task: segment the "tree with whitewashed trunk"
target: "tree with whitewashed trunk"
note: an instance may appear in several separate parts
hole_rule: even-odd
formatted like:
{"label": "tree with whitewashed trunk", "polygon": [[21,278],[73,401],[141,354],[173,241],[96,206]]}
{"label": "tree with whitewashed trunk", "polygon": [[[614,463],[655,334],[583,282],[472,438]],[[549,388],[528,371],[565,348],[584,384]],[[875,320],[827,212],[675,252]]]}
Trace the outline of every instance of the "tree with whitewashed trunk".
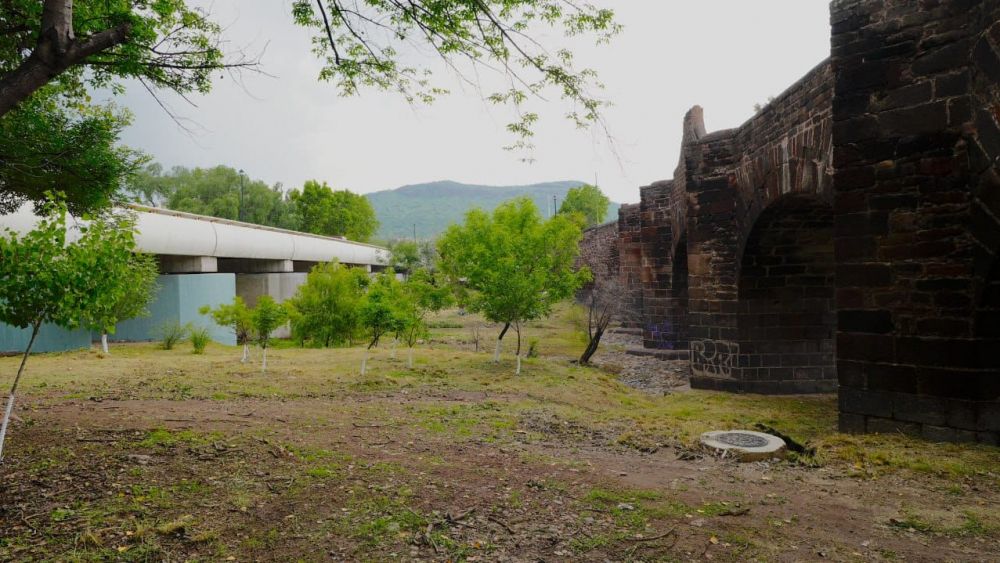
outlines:
{"label": "tree with whitewashed trunk", "polygon": [[482,314],[487,320],[503,325],[496,342],[494,362],[499,362],[502,340],[510,328],[548,315],[555,304],[573,295],[582,284],[589,279],[589,270],[574,269],[582,234],[580,226],[570,215],[559,215],[547,220],[541,217],[537,208],[529,198],[517,198],[501,205],[491,215],[477,208],[467,213],[464,224],[451,226],[439,241],[440,267],[458,289],[459,301],[471,311]]}
{"label": "tree with whitewashed trunk", "polygon": [[235,296],[232,303],[220,305],[214,309],[207,305],[200,308],[199,312],[204,315],[210,315],[214,322],[220,326],[227,327],[233,330],[237,344],[243,347],[241,363],[246,363],[249,359],[249,349],[250,343],[253,338],[254,326],[252,313],[241,297]]}
{"label": "tree with whitewashed trunk", "polygon": [[52,324],[69,330],[78,328],[87,317],[124,297],[125,291],[121,279],[106,273],[115,271],[131,259],[135,246],[132,222],[120,217],[98,217],[72,226],[73,239],[67,237],[67,206],[61,201],[50,199],[41,210],[41,220],[33,230],[22,235],[8,230],[0,237],[0,322],[24,329],[30,329],[30,336],[11,386],[0,430],[0,459],[18,388],[30,353],[43,324]]}
{"label": "tree with whitewashed trunk", "polygon": [[267,371],[267,350],[270,342],[271,336],[275,330],[287,322],[288,318],[288,311],[284,306],[275,302],[273,298],[268,295],[263,295],[258,300],[256,305],[252,310],[251,318],[256,340],[262,349],[262,373]]}
{"label": "tree with whitewashed trunk", "polygon": [[425,337],[428,333],[426,318],[428,314],[439,311],[453,304],[453,296],[452,292],[443,279],[438,279],[425,269],[416,269],[410,273],[406,281],[402,285],[397,308],[399,310],[400,322],[397,328],[397,339],[403,340],[408,348],[407,367],[413,369],[413,348],[419,339]]}
{"label": "tree with whitewashed trunk", "polygon": [[111,265],[111,269],[104,271],[110,283],[117,283],[120,287],[120,291],[115,291],[116,299],[105,299],[90,310],[85,319],[85,326],[89,329],[100,332],[102,350],[104,354],[110,354],[108,344],[108,334],[114,334],[118,323],[125,320],[149,315],[148,307],[158,289],[157,277],[159,273],[157,262],[152,255],[133,253],[128,259]]}

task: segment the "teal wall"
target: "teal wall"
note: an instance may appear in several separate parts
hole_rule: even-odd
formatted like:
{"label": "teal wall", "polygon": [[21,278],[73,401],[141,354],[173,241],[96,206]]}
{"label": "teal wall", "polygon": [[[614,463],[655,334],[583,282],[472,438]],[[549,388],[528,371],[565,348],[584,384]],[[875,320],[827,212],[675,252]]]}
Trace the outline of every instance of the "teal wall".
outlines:
{"label": "teal wall", "polygon": [[[33,352],[51,352],[85,348],[90,347],[92,339],[90,332],[82,329],[68,331],[54,325],[44,324],[41,328],[32,349]],[[31,329],[21,329],[8,325],[0,323],[0,352],[5,354],[23,352],[30,338]]]}
{"label": "teal wall", "polygon": [[236,344],[235,335],[232,330],[215,324],[210,317],[198,313],[199,309],[205,305],[214,307],[220,304],[231,302],[236,294],[235,274],[180,274],[159,276],[158,281],[160,287],[157,298],[149,307],[150,312],[149,316],[119,323],[115,334],[109,337],[113,341],[147,341],[159,339],[158,330],[165,323],[175,321],[183,325],[189,324],[208,328],[214,341],[232,346]]}

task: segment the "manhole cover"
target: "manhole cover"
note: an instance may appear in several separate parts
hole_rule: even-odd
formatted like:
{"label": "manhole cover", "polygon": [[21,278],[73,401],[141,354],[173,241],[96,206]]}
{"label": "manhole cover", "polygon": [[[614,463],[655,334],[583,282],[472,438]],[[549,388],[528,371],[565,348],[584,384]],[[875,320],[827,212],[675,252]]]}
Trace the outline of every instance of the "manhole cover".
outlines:
{"label": "manhole cover", "polygon": [[716,440],[728,445],[740,447],[757,448],[768,445],[768,440],[762,437],[753,434],[738,432],[726,432],[715,437]]}
{"label": "manhole cover", "polygon": [[785,448],[785,443],[782,439],[765,433],[741,430],[707,432],[701,436],[701,442],[704,447],[711,449],[722,455],[734,456],[742,461],[752,461],[780,457]]}

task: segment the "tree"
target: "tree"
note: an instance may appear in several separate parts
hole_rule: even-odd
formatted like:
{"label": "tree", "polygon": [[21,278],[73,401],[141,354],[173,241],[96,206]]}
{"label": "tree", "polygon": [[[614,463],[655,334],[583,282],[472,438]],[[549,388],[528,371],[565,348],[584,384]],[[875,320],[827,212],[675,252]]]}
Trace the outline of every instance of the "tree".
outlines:
{"label": "tree", "polygon": [[254,327],[253,317],[251,311],[240,296],[235,296],[231,304],[223,304],[213,309],[208,306],[201,307],[199,312],[204,315],[210,315],[217,325],[231,328],[235,335],[237,344],[243,346],[242,364],[249,360],[249,344],[253,337]]}
{"label": "tree", "polygon": [[368,241],[378,228],[378,223],[373,207],[366,197],[344,190],[333,191],[325,182],[307,181],[304,185],[302,191],[294,190],[288,196],[294,204],[299,219],[298,230],[310,233],[327,236],[342,236],[352,240],[364,242]]}
{"label": "tree", "polygon": [[50,83],[55,83],[63,93],[77,100],[86,99],[86,88],[118,87],[116,80],[127,78],[139,80],[147,89],[163,88],[182,93],[208,90],[212,73],[220,68],[252,66],[255,62],[242,57],[232,61],[225,61],[220,46],[220,27],[208,19],[202,11],[188,6],[184,0],[169,0],[130,2],[115,0],[105,2],[61,0],[8,0],[3,3],[3,32],[0,36],[0,117]]}
{"label": "tree", "polygon": [[77,215],[109,206],[116,198],[122,182],[146,160],[136,151],[116,146],[122,131],[129,123],[130,115],[111,106],[94,106],[68,103],[54,92],[53,88],[45,88],[0,119],[0,213],[7,213],[15,210],[26,201],[34,202],[37,208],[45,203],[47,194],[57,190],[63,193],[70,212]]}
{"label": "tree", "polygon": [[388,248],[390,252],[389,266],[397,271],[403,272],[407,276],[422,265],[421,249],[417,242],[409,240],[397,240],[389,244]]}
{"label": "tree", "polygon": [[105,274],[131,258],[135,245],[131,223],[120,218],[99,217],[87,223],[75,225],[78,237],[70,242],[67,236],[67,207],[65,203],[53,201],[41,209],[42,218],[33,230],[20,236],[9,229],[0,240],[0,322],[31,331],[10,391],[0,431],[0,459],[10,417],[13,410],[17,389],[36,338],[43,323],[51,323],[66,329],[78,328],[85,318],[122,298],[126,291],[121,281]]}
{"label": "tree", "polygon": [[382,336],[386,334],[391,334],[400,330],[404,321],[400,309],[400,304],[403,297],[401,283],[395,278],[395,272],[391,269],[387,269],[378,275],[370,286],[360,306],[359,312],[361,323],[369,338],[368,350],[377,346]]}
{"label": "tree", "polygon": [[528,198],[518,198],[502,204],[490,215],[478,209],[468,212],[464,225],[451,225],[439,242],[441,270],[455,283],[465,288],[460,298],[471,311],[480,313],[490,321],[504,324],[497,340],[494,361],[499,361],[502,339],[512,325],[519,331],[521,323],[549,315],[554,304],[571,296],[590,275],[586,270],[576,271],[573,266],[579,251],[580,227],[566,215],[558,215],[546,221],[541,218],[535,204]]}
{"label": "tree", "polygon": [[582,215],[586,228],[604,222],[610,203],[609,199],[598,187],[590,185],[583,185],[569,190],[559,210],[559,214],[569,214],[576,213]]}
{"label": "tree", "polygon": [[89,329],[101,332],[102,352],[109,355],[108,342],[108,334],[114,334],[118,323],[125,320],[149,315],[148,306],[155,296],[158,289],[157,279],[159,274],[157,261],[152,255],[137,253],[133,253],[125,260],[111,264],[104,272],[108,284],[116,284],[120,287],[113,293],[117,298],[103,300],[88,311],[85,317],[85,324]]}
{"label": "tree", "polygon": [[345,267],[335,262],[315,266],[308,275],[304,284],[299,287],[295,296],[287,302],[289,307],[293,338],[302,344],[307,340],[326,347],[349,339],[356,333],[359,323],[359,306],[369,281],[367,273],[363,269]]}
{"label": "tree", "polygon": [[[315,32],[315,51],[325,64],[319,79],[332,82],[342,95],[355,95],[365,87],[401,93],[407,101],[429,102],[447,92],[429,81],[430,70],[411,66],[406,51],[433,52],[471,84],[461,68],[465,65],[499,70],[510,87],[487,96],[493,103],[514,105],[518,119],[507,128],[519,138],[518,146],[528,145],[537,114],[521,109],[530,96],[541,98],[544,90],[551,88],[577,108],[567,116],[580,125],[600,122],[603,102],[591,92],[598,87],[593,70],[574,68],[572,53],[565,49],[548,51],[527,34],[527,29],[561,28],[567,36],[593,32],[602,43],[618,32],[611,10],[565,0],[415,0],[411,2],[363,0],[348,6],[337,0],[294,0],[291,8],[293,21]],[[253,67],[257,61],[238,53],[230,61],[223,58],[220,26],[184,0],[139,1],[6,0],[3,5],[3,32],[0,36],[0,117],[52,81],[68,96],[85,100],[87,87],[120,89],[120,79],[138,79],[151,93],[160,88],[182,93],[209,90],[212,73],[220,69]]]}
{"label": "tree", "polygon": [[262,295],[258,300],[256,305],[253,309],[251,317],[256,339],[262,350],[262,372],[266,372],[267,364],[267,349],[273,332],[288,320],[288,313],[287,308],[279,304],[269,295]]}
{"label": "tree", "polygon": [[579,364],[588,364],[590,359],[597,350],[601,340],[609,324],[621,314],[624,302],[622,298],[625,292],[619,278],[615,276],[603,280],[595,278],[593,287],[587,292],[584,303],[587,308],[588,318],[587,331],[588,343],[579,360]]}
{"label": "tree", "polygon": [[282,192],[280,184],[270,187],[263,181],[247,178],[242,172],[226,166],[188,169],[183,167],[176,167],[165,173],[158,165],[151,165],[135,176],[127,189],[137,200],[161,199],[168,209],[281,228],[297,229],[299,220],[295,214],[294,205]]}
{"label": "tree", "polygon": [[397,308],[400,321],[397,328],[397,337],[402,338],[409,350],[408,355],[408,367],[412,368],[413,356],[413,349],[418,339],[428,333],[426,319],[428,313],[440,311],[453,303],[453,293],[447,285],[436,279],[426,269],[418,269],[411,273],[402,286],[401,296]]}

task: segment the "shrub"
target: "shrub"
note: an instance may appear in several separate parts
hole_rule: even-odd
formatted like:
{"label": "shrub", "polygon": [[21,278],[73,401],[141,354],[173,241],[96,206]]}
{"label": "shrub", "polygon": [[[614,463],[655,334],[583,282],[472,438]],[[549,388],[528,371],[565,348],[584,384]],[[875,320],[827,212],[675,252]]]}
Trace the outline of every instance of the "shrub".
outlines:
{"label": "shrub", "polygon": [[537,358],[539,355],[538,345],[540,340],[536,339],[529,340],[528,349],[526,355],[529,358]]}
{"label": "shrub", "polygon": [[208,328],[202,327],[198,327],[189,329],[189,337],[193,347],[193,354],[202,354],[210,340],[211,340]]}
{"label": "shrub", "polygon": [[171,321],[165,323],[159,327],[158,332],[161,342],[161,347],[165,350],[172,350],[176,344],[183,341],[187,335],[189,328],[176,321]]}

